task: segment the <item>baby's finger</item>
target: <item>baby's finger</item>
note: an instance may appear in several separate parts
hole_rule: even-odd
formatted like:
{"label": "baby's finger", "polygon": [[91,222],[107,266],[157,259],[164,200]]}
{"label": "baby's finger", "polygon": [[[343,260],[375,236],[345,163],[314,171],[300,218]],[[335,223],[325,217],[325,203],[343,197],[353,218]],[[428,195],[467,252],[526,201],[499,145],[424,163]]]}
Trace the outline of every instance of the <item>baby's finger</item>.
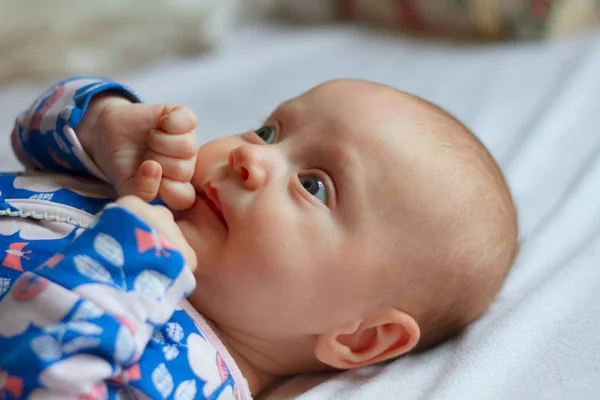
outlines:
{"label": "baby's finger", "polygon": [[196,192],[191,183],[186,183],[163,178],[158,193],[160,199],[172,210],[183,210],[192,207],[196,199]]}
{"label": "baby's finger", "polygon": [[133,180],[132,187],[132,193],[147,202],[151,201],[157,197],[159,190],[161,181],[162,171],[161,165],[155,161],[149,160],[145,160],[140,166]]}
{"label": "baby's finger", "polygon": [[148,160],[152,160],[158,163],[162,168],[162,177],[182,182],[189,182],[194,174],[196,160],[195,156],[187,159],[175,158],[158,153],[152,150],[148,150],[145,157]]}
{"label": "baby's finger", "polygon": [[187,107],[179,105],[166,105],[163,111],[163,116],[159,119],[158,128],[168,133],[172,133],[176,134],[185,133],[194,130],[197,124],[197,118],[194,112]]}
{"label": "baby's finger", "polygon": [[171,134],[156,130],[151,130],[148,139],[148,147],[157,153],[172,157],[186,159],[196,156],[200,147],[195,131],[193,131],[181,134]]}

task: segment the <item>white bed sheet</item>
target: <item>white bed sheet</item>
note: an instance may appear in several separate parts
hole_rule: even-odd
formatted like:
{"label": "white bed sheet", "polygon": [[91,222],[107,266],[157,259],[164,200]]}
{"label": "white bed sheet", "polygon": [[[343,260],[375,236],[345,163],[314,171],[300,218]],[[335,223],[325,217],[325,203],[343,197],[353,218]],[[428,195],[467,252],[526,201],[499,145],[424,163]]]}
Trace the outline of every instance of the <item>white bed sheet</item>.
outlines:
{"label": "white bed sheet", "polygon": [[[475,131],[499,161],[506,174],[518,205],[522,246],[517,262],[503,289],[488,313],[459,337],[427,353],[407,356],[390,364],[337,374],[296,377],[265,396],[269,400],[296,398],[305,400],[348,399],[596,399],[600,392],[600,156],[600,31],[559,43],[482,46],[439,44],[380,35],[348,27],[302,28],[259,26],[240,30],[218,52],[198,59],[165,63],[117,78],[138,89],[149,102],[173,101],[188,104],[198,112],[201,140],[253,128],[280,102],[330,78],[363,78],[385,83],[430,99],[451,111]],[[25,107],[43,87],[20,84],[0,90],[0,170],[14,169],[18,166],[8,147],[8,136],[14,115]]]}

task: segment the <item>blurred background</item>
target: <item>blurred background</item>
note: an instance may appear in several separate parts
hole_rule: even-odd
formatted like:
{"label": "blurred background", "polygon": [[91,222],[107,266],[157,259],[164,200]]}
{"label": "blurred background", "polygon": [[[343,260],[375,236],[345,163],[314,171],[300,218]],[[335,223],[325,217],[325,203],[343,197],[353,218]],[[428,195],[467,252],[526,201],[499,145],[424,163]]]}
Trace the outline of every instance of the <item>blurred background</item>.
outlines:
{"label": "blurred background", "polygon": [[20,1],[0,0],[0,85],[26,80],[47,81],[73,75],[108,75],[171,59],[195,57],[215,49],[241,26],[260,21],[305,24],[320,24],[359,21],[375,29],[409,32],[436,38],[483,40],[544,40],[564,37],[592,26],[598,21],[600,2],[596,0],[217,0],[145,0],[105,0],[101,2],[84,2],[73,0],[24,0]]}

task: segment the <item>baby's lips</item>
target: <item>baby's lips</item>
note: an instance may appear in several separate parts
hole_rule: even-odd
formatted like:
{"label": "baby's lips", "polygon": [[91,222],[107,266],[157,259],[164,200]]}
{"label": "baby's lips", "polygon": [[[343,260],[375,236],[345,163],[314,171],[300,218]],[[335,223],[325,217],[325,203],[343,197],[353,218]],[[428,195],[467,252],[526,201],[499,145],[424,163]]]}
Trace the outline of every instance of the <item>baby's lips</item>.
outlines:
{"label": "baby's lips", "polygon": [[205,194],[207,198],[211,200],[219,210],[221,212],[222,212],[219,195],[217,189],[212,186],[209,181],[209,183],[205,184],[203,189]]}
{"label": "baby's lips", "polygon": [[227,229],[229,229],[228,225],[223,212],[218,191],[215,187],[213,187],[209,181],[203,187],[203,196],[207,199],[207,203],[212,210]]}

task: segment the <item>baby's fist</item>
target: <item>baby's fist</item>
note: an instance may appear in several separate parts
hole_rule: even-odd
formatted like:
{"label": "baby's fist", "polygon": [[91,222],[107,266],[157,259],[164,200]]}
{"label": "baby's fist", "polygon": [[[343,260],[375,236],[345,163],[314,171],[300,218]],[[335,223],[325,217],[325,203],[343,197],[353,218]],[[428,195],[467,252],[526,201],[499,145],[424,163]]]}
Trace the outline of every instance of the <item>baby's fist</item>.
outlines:
{"label": "baby's fist", "polygon": [[138,180],[135,184],[135,194],[148,201],[158,195],[170,208],[175,210],[188,208],[194,203],[196,195],[191,180],[195,170],[197,152],[200,146],[194,130],[197,122],[195,114],[187,107],[175,105],[165,107],[157,125],[157,129],[150,130],[148,141],[148,149],[144,157],[144,162],[140,167]]}

